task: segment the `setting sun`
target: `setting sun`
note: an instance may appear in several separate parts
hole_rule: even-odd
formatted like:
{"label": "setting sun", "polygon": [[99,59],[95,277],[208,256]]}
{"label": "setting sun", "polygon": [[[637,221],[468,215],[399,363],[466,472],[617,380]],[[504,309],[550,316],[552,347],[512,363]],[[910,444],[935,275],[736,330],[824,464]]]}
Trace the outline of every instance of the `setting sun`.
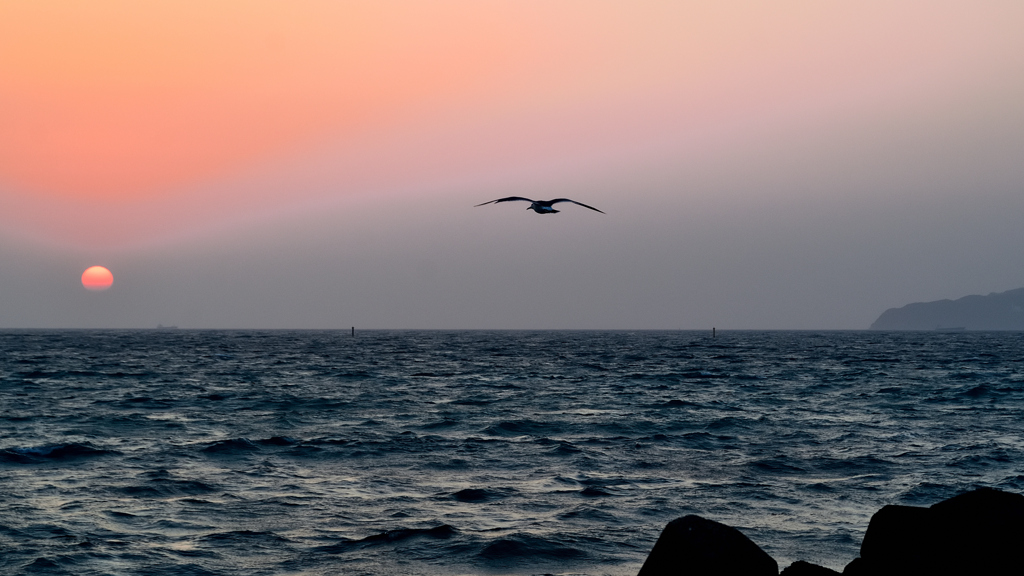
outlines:
{"label": "setting sun", "polygon": [[82,285],[87,289],[93,291],[102,291],[110,288],[113,282],[113,277],[111,272],[106,268],[102,266],[93,266],[86,269],[81,276]]}

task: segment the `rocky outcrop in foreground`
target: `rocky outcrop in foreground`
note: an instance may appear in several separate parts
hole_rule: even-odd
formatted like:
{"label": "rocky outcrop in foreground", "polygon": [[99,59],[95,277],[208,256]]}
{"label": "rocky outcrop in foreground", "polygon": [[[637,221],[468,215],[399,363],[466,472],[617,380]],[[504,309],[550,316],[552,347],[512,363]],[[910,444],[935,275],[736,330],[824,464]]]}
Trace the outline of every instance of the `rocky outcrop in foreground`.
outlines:
{"label": "rocky outcrop in foreground", "polygon": [[[1024,574],[1024,496],[985,488],[962,494],[928,507],[888,505],[872,516],[861,547],[860,556],[847,565],[842,574],[850,576],[889,576],[913,574],[983,574],[989,576]],[[637,576],[779,575],[776,561],[736,529],[693,515],[672,520],[662,532]],[[833,570],[798,560],[781,572],[783,576],[822,576],[840,574]]]}
{"label": "rocky outcrop in foreground", "polygon": [[736,529],[695,515],[689,515],[671,521],[662,532],[637,576],[655,576],[685,574],[743,574],[751,576],[778,575],[778,563]]}
{"label": "rocky outcrop in foreground", "polygon": [[965,296],[956,300],[944,300],[914,303],[898,308],[892,308],[885,311],[870,327],[874,330],[947,330],[954,329],[977,330],[1024,330],[1024,287],[1000,293],[992,293],[986,296],[976,295]]}

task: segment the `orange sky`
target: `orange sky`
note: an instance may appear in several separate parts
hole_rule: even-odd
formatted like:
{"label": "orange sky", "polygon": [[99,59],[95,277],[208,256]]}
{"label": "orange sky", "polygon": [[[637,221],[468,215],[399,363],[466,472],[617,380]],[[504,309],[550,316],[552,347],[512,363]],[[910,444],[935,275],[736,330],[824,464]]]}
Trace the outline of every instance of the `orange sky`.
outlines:
{"label": "orange sky", "polygon": [[[484,13],[423,14],[412,3],[400,12],[376,2],[245,2],[118,2],[8,3],[0,20],[3,132],[0,142],[0,175],[14,187],[61,196],[109,199],[147,195],[220,173],[328,135],[367,126],[414,104],[465,90],[487,73],[487,65],[501,59],[505,42]],[[428,16],[434,19],[426,27],[420,22]]]}
{"label": "orange sky", "polygon": [[[202,221],[210,225],[239,211],[239,192],[217,184],[310,164],[334,166],[312,191],[252,194],[251,203],[266,208],[302,200],[331,188],[340,194],[370,190],[402,176],[405,185],[438,173],[513,170],[557,156],[581,165],[596,148],[605,156],[675,148],[691,134],[740,122],[739,132],[817,114],[864,115],[887,106],[927,105],[941,95],[962,93],[998,81],[1008,63],[1020,63],[1022,8],[1015,2],[868,2],[846,5],[806,2],[516,2],[258,1],[71,1],[9,2],[0,5],[0,191],[8,200],[7,222],[44,237],[88,240],[83,215],[96,227],[121,231],[94,237],[97,242],[131,243],[158,229],[165,233]],[[210,200],[206,210],[193,208],[198,190]],[[112,223],[128,218],[148,223],[144,227]]]}

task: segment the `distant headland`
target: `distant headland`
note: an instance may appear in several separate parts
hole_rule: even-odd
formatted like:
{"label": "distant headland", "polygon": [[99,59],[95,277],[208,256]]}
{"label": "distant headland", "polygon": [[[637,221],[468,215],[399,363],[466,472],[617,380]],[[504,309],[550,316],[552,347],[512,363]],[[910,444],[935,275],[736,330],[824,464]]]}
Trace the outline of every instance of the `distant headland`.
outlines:
{"label": "distant headland", "polygon": [[949,331],[972,330],[1024,330],[1024,287],[1000,293],[991,293],[985,296],[979,295],[972,295],[953,300],[912,303],[899,308],[892,308],[885,311],[869,328],[875,330],[928,330]]}

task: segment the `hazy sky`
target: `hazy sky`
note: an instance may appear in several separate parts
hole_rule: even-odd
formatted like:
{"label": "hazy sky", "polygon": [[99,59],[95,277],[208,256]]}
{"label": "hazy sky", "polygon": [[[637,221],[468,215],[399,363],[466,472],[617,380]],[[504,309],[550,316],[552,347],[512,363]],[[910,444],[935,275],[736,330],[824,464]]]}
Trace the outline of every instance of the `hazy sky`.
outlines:
{"label": "hazy sky", "polygon": [[[860,329],[890,306],[1024,287],[1024,4],[1016,0],[812,2],[646,1],[218,1],[55,0],[0,3],[0,327],[349,328]],[[528,213],[525,202],[472,207],[506,195],[572,198],[604,210],[606,216],[568,203],[557,216]],[[100,293],[84,290],[79,277],[92,264],[113,271],[114,287]]]}

